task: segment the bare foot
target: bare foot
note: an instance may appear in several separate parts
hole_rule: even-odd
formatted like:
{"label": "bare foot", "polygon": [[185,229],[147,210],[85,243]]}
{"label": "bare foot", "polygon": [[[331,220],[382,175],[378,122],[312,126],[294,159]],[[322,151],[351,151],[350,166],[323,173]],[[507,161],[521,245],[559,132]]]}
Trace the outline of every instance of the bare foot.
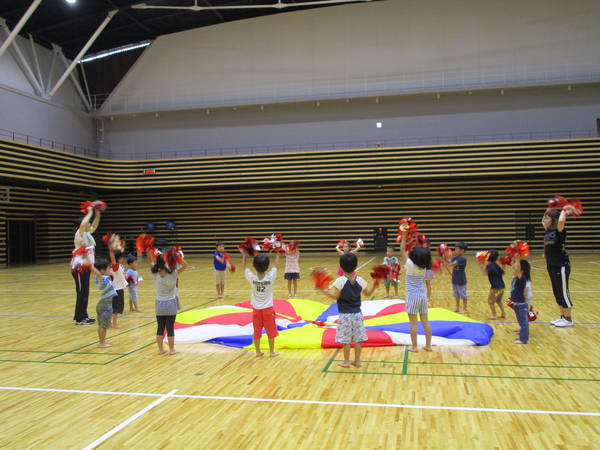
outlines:
{"label": "bare foot", "polygon": [[363,364],[359,361],[356,361],[352,362],[352,365],[356,367],[361,367],[362,365]]}
{"label": "bare foot", "polygon": [[167,351],[163,349],[161,349],[158,351],[158,355],[162,355],[166,353],[167,353]]}
{"label": "bare foot", "polygon": [[269,356],[271,357],[275,357],[279,356],[279,353],[273,352],[271,352]]}
{"label": "bare foot", "polygon": [[519,340],[516,340],[512,343],[517,344],[527,344]]}
{"label": "bare foot", "polygon": [[418,350],[419,352],[418,347],[412,347],[412,346],[408,348],[408,351],[414,352],[418,352]]}
{"label": "bare foot", "polygon": [[111,343],[104,341],[106,342],[103,342],[99,343],[98,347],[104,348],[108,347],[112,347],[113,345]]}
{"label": "bare foot", "polygon": [[457,313],[460,311],[458,309],[454,309],[453,312]]}
{"label": "bare foot", "polygon": [[136,312],[144,312],[142,311],[144,310],[139,308],[134,311]]}
{"label": "bare foot", "polygon": [[256,355],[256,357],[261,357],[265,354],[262,352],[257,352]]}
{"label": "bare foot", "polygon": [[468,312],[469,311],[465,309],[459,312],[462,314],[467,314]]}
{"label": "bare foot", "polygon": [[488,320],[495,320],[499,318],[496,316],[488,316]]}
{"label": "bare foot", "polygon": [[337,364],[343,368],[348,368],[350,367],[350,363],[348,362],[341,362]]}
{"label": "bare foot", "polygon": [[121,329],[122,327],[119,325],[112,325],[111,328],[117,329]]}
{"label": "bare foot", "polygon": [[500,318],[506,318],[506,315],[501,315]]}
{"label": "bare foot", "polygon": [[428,352],[432,352],[432,348],[430,347],[425,346],[423,349]]}
{"label": "bare foot", "polygon": [[170,350],[169,353],[169,355],[173,355],[178,353],[177,351],[173,349],[174,350]]}

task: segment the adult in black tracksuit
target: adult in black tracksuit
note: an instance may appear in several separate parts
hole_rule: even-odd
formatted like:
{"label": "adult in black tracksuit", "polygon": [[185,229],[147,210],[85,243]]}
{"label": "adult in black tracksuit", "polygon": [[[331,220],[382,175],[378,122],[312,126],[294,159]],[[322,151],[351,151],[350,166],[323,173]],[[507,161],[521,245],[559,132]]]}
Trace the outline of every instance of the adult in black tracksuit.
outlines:
{"label": "adult in black tracksuit", "polygon": [[568,284],[570,272],[571,271],[569,257],[566,251],[566,238],[567,232],[565,227],[567,216],[572,211],[572,206],[568,205],[561,210],[549,209],[545,212],[542,223],[546,231],[544,238],[544,253],[547,265],[547,269],[552,285],[553,292],[560,311],[560,318],[551,322],[552,325],[559,327],[568,327],[573,326],[571,312],[573,304],[569,292]]}

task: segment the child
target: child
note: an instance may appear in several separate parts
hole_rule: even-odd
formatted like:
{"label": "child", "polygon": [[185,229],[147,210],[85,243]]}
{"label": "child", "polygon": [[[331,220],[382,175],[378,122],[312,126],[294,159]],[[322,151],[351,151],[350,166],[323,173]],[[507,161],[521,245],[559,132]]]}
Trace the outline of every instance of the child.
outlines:
{"label": "child", "polygon": [[299,256],[299,249],[298,242],[292,239],[288,244],[288,248],[286,252],[286,257],[284,279],[288,280],[288,297],[295,298],[297,294],[297,281],[300,277]]}
{"label": "child", "polygon": [[177,311],[180,307],[177,292],[177,285],[178,275],[187,268],[187,264],[184,259],[182,266],[173,271],[167,266],[162,255],[158,255],[154,264],[151,269],[152,274],[155,282],[156,292],[156,299],[155,303],[157,324],[156,340],[158,348],[158,354],[161,355],[166,353],[163,347],[164,335],[165,330],[166,330],[170,356],[176,353],[174,343],[174,325]]}
{"label": "child", "polygon": [[339,316],[335,341],[343,345],[344,362],[338,364],[344,368],[350,367],[350,351],[351,343],[355,342],[355,358],[352,364],[357,367],[361,366],[360,355],[361,357],[362,342],[367,340],[367,336],[363,321],[363,316],[361,310],[361,292],[370,297],[376,289],[375,285],[369,289],[366,281],[355,274],[357,259],[355,253],[347,252],[340,255],[340,266],[345,274],[334,281],[333,288],[320,290],[327,296],[337,301]]}
{"label": "child", "polygon": [[100,291],[100,298],[96,308],[98,325],[99,347],[110,347],[113,345],[106,341],[106,335],[107,329],[111,327],[112,307],[112,299],[117,295],[113,286],[111,277],[109,273],[109,263],[104,259],[97,259],[92,267],[92,270],[96,276],[95,281]]}
{"label": "child", "polygon": [[498,319],[495,306],[498,305],[501,313],[500,318],[504,318],[506,317],[503,303],[502,302],[505,286],[503,279],[504,271],[496,262],[499,255],[498,251],[494,250],[489,250],[488,263],[484,268],[484,261],[480,262],[480,267],[483,273],[487,274],[490,285],[490,289],[488,297],[488,303],[492,314],[487,318],[491,320]]}
{"label": "child", "polygon": [[224,287],[226,271],[227,267],[227,263],[225,259],[225,247],[223,241],[216,241],[216,250],[214,253],[214,258],[213,262],[215,273],[216,288],[217,294],[217,298],[224,298]]}
{"label": "child", "polygon": [[126,280],[128,284],[128,288],[130,297],[129,305],[130,307],[130,311],[141,312],[142,310],[138,306],[138,295],[137,286],[139,281],[141,280],[137,271],[137,267],[138,265],[136,256],[130,255],[127,258],[128,267],[129,267],[125,275]]}
{"label": "child", "polygon": [[[251,286],[251,301],[253,312],[253,328],[254,330],[253,341],[257,357],[264,356],[260,349],[260,343],[263,327],[267,334],[270,353],[270,357],[275,357],[279,355],[274,350],[274,341],[278,334],[275,319],[275,312],[273,308],[273,285],[277,276],[277,268],[273,267],[268,273],[266,273],[270,263],[268,255],[264,254],[260,254],[254,257],[253,262],[253,266],[256,271],[255,275],[247,266],[247,254],[243,252],[243,262],[246,278],[249,282]],[[276,254],[275,264],[277,264],[279,259],[279,253]]]}
{"label": "child", "polygon": [[117,329],[122,327],[117,324],[118,316],[124,312],[124,289],[128,284],[125,278],[125,270],[123,264],[125,261],[125,256],[120,250],[114,251],[109,248],[109,253],[111,261],[110,273],[113,278],[113,286],[117,294],[112,300],[113,311],[112,318],[112,328]]}
{"label": "child", "polygon": [[530,266],[528,261],[517,258],[513,263],[513,267],[514,277],[512,281],[511,294],[510,300],[514,303],[514,309],[517,320],[520,326],[519,334],[519,338],[513,342],[516,344],[527,344],[529,337],[529,320],[528,316],[529,306],[526,300],[525,291],[527,280],[530,276]]}
{"label": "child", "polygon": [[[350,241],[344,240],[339,242],[338,243],[335,248],[337,252],[340,256],[346,253],[350,253],[355,254],[359,252],[360,248],[360,246],[356,245],[354,249],[351,249],[351,246],[349,242]],[[337,270],[337,275],[341,277],[344,273],[343,269],[340,265]]]}
{"label": "child", "polygon": [[431,254],[429,249],[422,246],[414,246],[409,254],[406,250],[406,239],[407,233],[403,232],[401,242],[401,252],[406,272],[406,310],[411,324],[410,326],[411,346],[408,351],[414,352],[418,352],[417,340],[418,314],[425,332],[426,340],[425,351],[432,351],[431,345],[432,337],[431,327],[428,321],[428,297],[426,291],[424,278],[427,269],[431,269]]}
{"label": "child", "polygon": [[[458,242],[455,246],[454,255],[449,263],[446,263],[448,267],[452,267],[452,282],[453,294],[456,304],[454,312],[459,312],[465,315],[468,311],[467,306],[467,282],[465,270],[467,262],[466,258],[463,256],[468,247],[464,242]],[[463,299],[463,309],[460,311],[460,300]]]}
{"label": "child", "polygon": [[390,285],[394,285],[394,294],[395,298],[398,298],[398,282],[399,262],[398,258],[394,254],[394,247],[387,247],[386,254],[383,260],[383,264],[389,267],[388,275],[384,281],[384,285],[386,289],[386,298],[389,298]]}

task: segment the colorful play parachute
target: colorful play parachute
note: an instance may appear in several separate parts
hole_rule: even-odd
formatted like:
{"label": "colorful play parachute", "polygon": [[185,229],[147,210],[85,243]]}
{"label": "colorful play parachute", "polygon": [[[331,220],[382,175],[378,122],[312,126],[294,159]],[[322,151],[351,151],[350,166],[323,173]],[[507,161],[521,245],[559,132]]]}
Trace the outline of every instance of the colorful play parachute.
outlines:
{"label": "colorful play parachute", "polygon": [[[325,348],[342,347],[335,341],[336,327],[339,313],[336,302],[330,305],[310,300],[292,299],[288,300],[273,300],[279,337],[275,340],[276,348]],[[251,302],[245,302],[234,305],[217,306],[199,310],[190,310],[177,315],[175,326],[175,342],[182,344],[205,342],[216,343],[240,348],[251,347],[253,334]],[[368,339],[363,345],[369,347],[399,345],[410,345],[410,325],[404,300],[373,300],[363,301],[362,308]],[[488,345],[494,330],[488,325],[442,308],[430,308],[428,313],[433,335],[432,345],[440,346],[467,345]],[[424,331],[419,324],[419,343],[424,342]],[[267,347],[267,339],[261,339],[261,345]]]}

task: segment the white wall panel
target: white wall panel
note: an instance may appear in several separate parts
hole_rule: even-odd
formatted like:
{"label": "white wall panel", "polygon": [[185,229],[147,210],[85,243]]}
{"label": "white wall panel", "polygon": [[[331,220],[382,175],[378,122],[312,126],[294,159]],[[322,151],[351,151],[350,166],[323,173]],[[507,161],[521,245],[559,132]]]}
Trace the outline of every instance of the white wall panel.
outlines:
{"label": "white wall panel", "polygon": [[288,13],[228,23],[159,37],[146,51],[117,88],[103,112],[112,113],[288,101],[307,99],[453,89],[463,86],[530,85],[572,80],[600,79],[600,3],[583,0],[476,1],[472,0],[446,1],[388,0],[384,2],[355,4]]}

